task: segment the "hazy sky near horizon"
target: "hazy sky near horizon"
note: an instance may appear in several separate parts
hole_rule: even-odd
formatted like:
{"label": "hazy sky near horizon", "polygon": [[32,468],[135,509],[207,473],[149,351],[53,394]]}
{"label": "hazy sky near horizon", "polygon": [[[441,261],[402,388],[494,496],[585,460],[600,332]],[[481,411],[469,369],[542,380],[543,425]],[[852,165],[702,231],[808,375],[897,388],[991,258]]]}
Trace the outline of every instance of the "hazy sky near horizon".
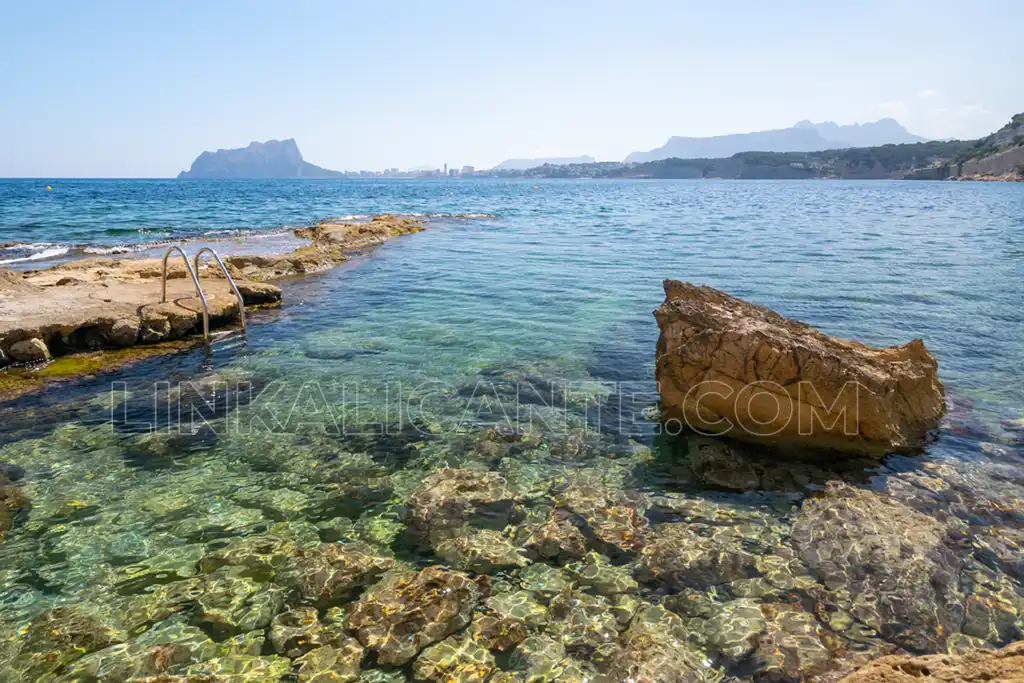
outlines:
{"label": "hazy sky near horizon", "polygon": [[787,127],[801,119],[854,123],[893,115],[913,133],[935,138],[982,136],[1024,109],[1024,53],[1020,49],[1024,4],[1018,0],[809,2],[520,1],[515,3],[300,0],[114,1],[0,2],[0,177],[167,177],[186,169],[201,151],[243,146],[254,140],[294,137],[308,162],[339,170],[448,165],[490,167],[509,157],[592,155],[602,160],[620,160],[633,151],[659,147],[671,135],[703,136]]}

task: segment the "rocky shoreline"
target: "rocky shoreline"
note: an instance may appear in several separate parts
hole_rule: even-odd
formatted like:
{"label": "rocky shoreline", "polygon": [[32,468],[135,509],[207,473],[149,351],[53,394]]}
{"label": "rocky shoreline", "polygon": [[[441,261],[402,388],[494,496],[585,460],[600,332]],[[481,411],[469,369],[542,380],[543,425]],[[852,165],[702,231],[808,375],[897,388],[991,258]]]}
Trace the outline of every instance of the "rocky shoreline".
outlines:
{"label": "rocky shoreline", "polygon": [[[202,334],[202,306],[179,255],[168,261],[167,302],[161,303],[161,259],[98,258],[70,261],[41,271],[0,271],[0,367],[38,364],[68,354],[130,348],[186,339]],[[423,223],[412,217],[381,215],[362,221],[327,220],[294,233],[310,243],[287,254],[227,256],[223,259],[247,307],[280,304],[282,288],[270,283],[289,276],[323,271],[345,262],[355,255],[396,236],[414,233],[424,229]],[[234,323],[239,318],[238,301],[217,266],[207,261],[198,272],[208,304],[211,330]],[[0,395],[7,398],[38,386],[38,382],[0,381]],[[41,375],[29,373],[27,379],[38,379]]]}
{"label": "rocky shoreline", "polygon": [[[657,683],[790,682],[1015,681],[1021,674],[1020,646],[1005,646],[1024,637],[1024,601],[1020,502],[1024,489],[1011,449],[987,442],[972,460],[932,460],[887,470],[871,458],[871,479],[833,468],[837,460],[811,464],[766,456],[747,444],[688,434],[657,449],[588,427],[580,415],[562,426],[474,424],[462,433],[422,423],[348,434],[231,431],[216,416],[206,432],[121,433],[88,420],[6,445],[0,466],[0,540],[8,563],[0,573],[0,680],[195,683],[358,682],[367,683]],[[869,423],[859,427],[842,460],[915,443],[942,414],[942,388],[923,343],[881,350],[839,340],[716,290],[667,280],[657,361],[659,377],[675,387],[663,397],[666,414],[716,420],[678,398],[711,370],[723,381],[822,381],[822,392],[851,376],[879,390]],[[306,232],[312,246],[301,253],[232,261],[230,267],[253,285],[343,262],[352,252],[422,226],[381,217],[362,224],[322,224]],[[507,364],[466,377],[454,395],[487,380],[555,376],[542,366]],[[237,368],[204,378],[206,388],[230,378],[268,384],[274,376]],[[70,272],[98,275],[97,262],[33,275],[53,288]],[[238,403],[232,416],[246,423],[261,407]],[[744,419],[735,402],[721,404],[715,416]],[[131,284],[145,266],[130,261],[120,269]],[[831,435],[811,447],[842,445]]]}

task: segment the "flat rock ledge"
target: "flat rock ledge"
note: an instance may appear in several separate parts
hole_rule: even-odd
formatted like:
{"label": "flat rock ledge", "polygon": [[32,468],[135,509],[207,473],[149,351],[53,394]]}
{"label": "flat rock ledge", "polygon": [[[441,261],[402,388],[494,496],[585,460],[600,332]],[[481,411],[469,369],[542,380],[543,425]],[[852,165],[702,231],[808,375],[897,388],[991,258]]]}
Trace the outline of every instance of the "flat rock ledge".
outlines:
{"label": "flat rock ledge", "polygon": [[[166,303],[161,303],[162,259],[97,258],[73,261],[43,270],[22,272],[0,271],[0,367],[40,362],[75,351],[113,349],[173,340],[202,333],[202,304],[179,256],[169,261]],[[287,254],[228,257],[224,259],[246,306],[275,304],[281,302],[282,290],[267,281],[330,268],[392,237],[416,232],[424,228],[416,219],[386,215],[363,221],[324,221],[311,228],[296,230],[296,235],[310,240],[310,245]],[[208,304],[211,329],[238,321],[239,303],[219,269],[207,263],[198,272]]]}
{"label": "flat rock ledge", "polygon": [[697,431],[761,443],[802,453],[821,451],[876,455],[918,447],[945,411],[943,388],[937,377],[937,363],[920,339],[901,346],[877,348],[828,336],[808,326],[714,289],[673,280],[664,281],[666,300],[654,313],[661,331],[656,351],[656,374],[664,418]]}
{"label": "flat rock ledge", "polygon": [[887,656],[874,661],[842,679],[841,683],[1024,683],[1024,642],[1017,642],[994,652],[978,650],[962,655],[946,655],[940,654],[923,656],[897,655]]}

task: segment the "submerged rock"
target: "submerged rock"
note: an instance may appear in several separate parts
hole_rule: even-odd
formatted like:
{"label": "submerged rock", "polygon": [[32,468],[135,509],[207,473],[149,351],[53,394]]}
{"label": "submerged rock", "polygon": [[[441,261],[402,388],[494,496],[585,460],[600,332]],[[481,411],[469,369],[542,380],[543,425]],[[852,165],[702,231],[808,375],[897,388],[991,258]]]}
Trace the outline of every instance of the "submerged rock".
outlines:
{"label": "submerged rock", "polygon": [[394,567],[395,563],[392,558],[378,554],[373,547],[361,542],[327,543],[312,549],[301,551],[293,569],[292,581],[304,598],[322,605],[327,605],[341,601],[356,589],[371,583],[379,576]]}
{"label": "submerged rock", "polygon": [[488,598],[486,602],[487,607],[497,614],[503,617],[520,621],[530,626],[542,627],[548,620],[548,610],[538,602],[533,594],[524,590],[511,592],[503,592],[495,594]]}
{"label": "submerged rock", "polygon": [[199,563],[199,568],[202,573],[211,573],[225,567],[227,573],[265,581],[273,580],[278,572],[289,567],[296,552],[295,544],[286,538],[270,535],[233,538],[227,545],[204,556]]}
{"label": "submerged rock", "polygon": [[27,511],[31,506],[29,499],[18,486],[10,485],[6,478],[0,473],[0,542],[3,542],[4,534],[12,528],[18,515]]}
{"label": "submerged rock", "polygon": [[471,625],[470,632],[474,640],[484,647],[492,650],[505,651],[516,645],[527,637],[528,633],[524,621],[495,613],[477,614]]}
{"label": "submerged rock", "polygon": [[895,655],[883,657],[844,677],[839,683],[979,683],[991,681],[1013,683],[1024,680],[1024,642],[1018,642],[994,652],[980,650],[961,655],[949,655],[941,654],[916,657],[908,655]]}
{"label": "submerged rock", "polygon": [[509,660],[510,667],[524,680],[530,683],[542,683],[555,680],[561,675],[569,664],[564,647],[561,643],[545,635],[530,636],[520,643],[513,652]]}
{"label": "submerged rock", "polygon": [[876,454],[920,445],[926,431],[934,427],[944,411],[943,388],[937,377],[937,363],[919,339],[902,346],[878,349],[830,337],[806,325],[707,287],[667,279],[664,284],[667,299],[655,313],[661,332],[656,351],[656,373],[664,416],[705,432],[779,445]]}
{"label": "submerged rock", "polygon": [[[20,630],[16,643],[18,651],[7,664],[11,671],[20,673],[27,680],[37,680],[86,655],[127,640],[127,635],[102,619],[99,615],[88,612],[86,605],[55,607],[32,620],[25,628]],[[0,664],[0,674],[4,674],[4,666]]]}
{"label": "submerged rock", "polygon": [[327,644],[312,650],[294,661],[298,666],[298,683],[345,683],[356,680],[360,674],[360,666],[365,650],[356,639],[339,635],[331,639]]}
{"label": "submerged rock", "polygon": [[813,614],[800,609],[798,605],[780,604],[762,605],[761,612],[766,616],[762,623],[767,626],[756,642],[756,650],[753,655],[753,664],[765,681],[800,681],[813,679],[833,666],[832,654],[821,636],[825,632]]}
{"label": "submerged rock", "polygon": [[443,468],[429,473],[419,488],[408,499],[409,525],[422,539],[447,538],[446,532],[454,532],[466,525],[476,528],[500,530],[513,521],[515,509],[515,498],[502,477],[496,473],[464,468]]}
{"label": "submerged rock", "polygon": [[645,500],[642,495],[618,491],[606,492],[598,489],[580,486],[571,486],[554,497],[556,513],[560,511],[577,527],[593,550],[609,555],[633,553],[642,548],[647,540],[648,521],[644,515]]}
{"label": "submerged rock", "polygon": [[618,637],[619,623],[615,613],[607,599],[578,592],[566,591],[553,599],[550,607],[552,622],[548,632],[568,648],[596,648],[615,641]]}
{"label": "submerged rock", "polygon": [[480,645],[471,637],[453,636],[441,642],[426,648],[416,660],[413,666],[413,672],[416,679],[434,681],[440,683],[483,683],[495,668],[495,659],[486,647]]}
{"label": "submerged rock", "polygon": [[491,573],[497,570],[524,566],[530,563],[515,544],[500,532],[487,529],[477,530],[466,527],[461,529],[451,530],[450,535],[434,540],[434,552],[442,559],[459,569],[485,573]]}
{"label": "submerged rock", "polygon": [[232,635],[266,627],[284,605],[284,590],[280,586],[258,582],[250,578],[219,573],[213,573],[204,580],[203,592],[196,600],[195,623],[219,636]]}
{"label": "submerged rock", "polygon": [[761,484],[761,478],[751,462],[729,445],[720,440],[700,437],[687,438],[688,451],[687,456],[688,464],[699,481],[706,485],[721,489],[736,491],[757,490]]}
{"label": "submerged rock", "polygon": [[387,665],[401,665],[413,658],[422,648],[441,640],[470,623],[471,615],[480,597],[480,588],[467,574],[431,566],[419,572],[399,571],[391,573],[364,593],[354,605],[349,620],[349,625],[364,646],[376,652],[378,662]]}
{"label": "submerged rock", "polygon": [[580,530],[568,520],[572,514],[565,511],[554,510],[543,522],[525,524],[517,530],[517,543],[534,559],[543,559],[564,562],[581,558],[586,552],[586,539]]}
{"label": "submerged rock", "polygon": [[609,683],[623,681],[645,681],[663,683],[704,683],[720,680],[721,676],[710,664],[705,655],[687,641],[687,632],[679,617],[659,606],[652,606],[640,611],[619,641],[602,646],[594,653],[594,661],[602,676],[599,680]]}
{"label": "submerged rock", "polygon": [[291,671],[292,666],[291,659],[275,656],[259,656],[238,654],[219,657],[200,664],[190,666],[186,671],[188,683],[199,681],[203,683],[276,683]]}
{"label": "submerged rock", "polygon": [[176,622],[170,622],[152,629],[125,643],[109,647],[76,660],[66,670],[66,679],[74,681],[97,680],[112,683],[121,683],[144,676],[153,676],[175,670],[181,670],[190,665],[200,663],[218,656],[222,647],[212,641],[199,629]]}
{"label": "submerged rock", "polygon": [[523,589],[537,596],[539,600],[546,603],[553,597],[570,587],[571,579],[569,575],[559,569],[543,563],[535,563],[521,570],[517,576],[520,584]]}
{"label": "submerged rock", "polygon": [[915,651],[944,651],[947,637],[958,630],[964,616],[957,585],[962,562],[949,545],[944,524],[880,493],[837,484],[829,487],[820,498],[806,502],[794,521],[792,536],[797,551],[806,565],[828,590],[837,607],[852,614],[857,621],[874,629],[885,639]]}
{"label": "submerged rock", "polygon": [[687,523],[660,524],[652,541],[643,549],[636,575],[640,581],[664,586],[673,591],[687,588],[702,589],[743,579],[759,576],[756,558],[745,550],[737,540],[723,536],[701,536]]}
{"label": "submerged rock", "polygon": [[575,579],[579,585],[599,595],[610,595],[635,592],[638,586],[627,567],[610,565],[606,558],[596,553],[591,553],[586,556],[585,561],[568,565],[566,569]]}

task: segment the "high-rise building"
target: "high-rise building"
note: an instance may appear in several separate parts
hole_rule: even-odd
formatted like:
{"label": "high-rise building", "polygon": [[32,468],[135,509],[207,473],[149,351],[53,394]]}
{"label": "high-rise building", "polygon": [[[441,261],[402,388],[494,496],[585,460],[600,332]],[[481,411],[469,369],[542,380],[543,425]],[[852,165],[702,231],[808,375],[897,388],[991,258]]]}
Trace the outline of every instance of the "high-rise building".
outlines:
{"label": "high-rise building", "polygon": [[443,175],[447,176],[448,174],[448,166],[446,162],[444,165]]}

